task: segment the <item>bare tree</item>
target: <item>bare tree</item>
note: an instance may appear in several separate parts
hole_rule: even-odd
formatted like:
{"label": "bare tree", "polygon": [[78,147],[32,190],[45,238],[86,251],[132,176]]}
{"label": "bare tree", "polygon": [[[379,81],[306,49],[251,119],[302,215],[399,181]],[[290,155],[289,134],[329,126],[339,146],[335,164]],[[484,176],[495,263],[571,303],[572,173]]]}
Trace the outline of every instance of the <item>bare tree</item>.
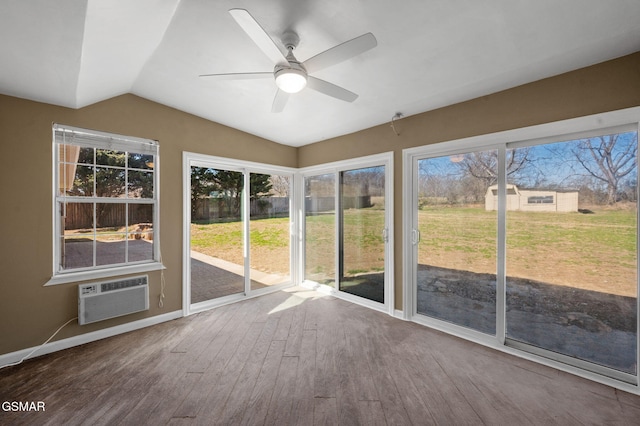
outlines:
{"label": "bare tree", "polygon": [[[490,150],[464,154],[462,158],[458,158],[458,163],[465,172],[477,179],[484,181],[487,187],[496,184],[498,179],[498,150]],[[506,153],[506,169],[508,177],[514,177],[525,170],[525,169],[531,162],[529,148],[520,148],[516,149],[509,149]]]}
{"label": "bare tree", "polygon": [[275,175],[271,175],[270,178],[271,186],[271,190],[274,195],[280,197],[288,197],[290,189],[290,178],[287,176]]}
{"label": "bare tree", "polygon": [[577,141],[572,151],[578,162],[591,176],[604,183],[607,188],[607,204],[612,205],[618,200],[618,191],[621,181],[627,176],[636,170],[637,142],[637,134],[631,138],[626,134],[613,134]]}

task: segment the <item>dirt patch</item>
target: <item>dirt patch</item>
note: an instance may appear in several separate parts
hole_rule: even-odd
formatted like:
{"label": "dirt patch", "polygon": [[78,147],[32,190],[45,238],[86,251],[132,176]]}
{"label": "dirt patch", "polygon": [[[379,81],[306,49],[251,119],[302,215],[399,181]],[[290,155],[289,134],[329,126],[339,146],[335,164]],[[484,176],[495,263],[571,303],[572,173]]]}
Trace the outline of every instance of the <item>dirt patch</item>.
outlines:
{"label": "dirt patch", "polygon": [[[555,285],[528,279],[507,278],[506,311],[507,337],[525,343],[565,355],[635,374],[636,344],[636,302],[635,298],[570,287]],[[495,275],[420,265],[418,272],[417,306],[419,313],[489,334],[496,334],[496,294]]]}

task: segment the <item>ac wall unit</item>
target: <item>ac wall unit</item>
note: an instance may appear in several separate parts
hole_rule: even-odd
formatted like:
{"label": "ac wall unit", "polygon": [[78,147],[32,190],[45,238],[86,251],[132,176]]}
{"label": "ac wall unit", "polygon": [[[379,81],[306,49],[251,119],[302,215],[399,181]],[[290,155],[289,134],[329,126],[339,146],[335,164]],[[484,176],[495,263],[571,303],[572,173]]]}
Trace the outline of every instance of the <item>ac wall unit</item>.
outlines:
{"label": "ac wall unit", "polygon": [[120,280],[79,285],[78,314],[78,323],[82,325],[104,320],[149,309],[148,284],[148,276],[132,277]]}

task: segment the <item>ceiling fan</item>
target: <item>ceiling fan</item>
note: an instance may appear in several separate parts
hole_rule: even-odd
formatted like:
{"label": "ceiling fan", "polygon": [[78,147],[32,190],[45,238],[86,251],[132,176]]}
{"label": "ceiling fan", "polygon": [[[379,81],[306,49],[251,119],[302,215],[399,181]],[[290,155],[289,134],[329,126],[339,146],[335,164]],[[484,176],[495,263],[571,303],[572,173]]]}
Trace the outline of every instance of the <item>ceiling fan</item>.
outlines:
{"label": "ceiling fan", "polygon": [[359,96],[343,88],[308,74],[334,65],[349,59],[371,49],[377,45],[377,41],[373,34],[367,33],[326,50],[302,62],[298,61],[293,53],[299,42],[299,37],[294,32],[288,31],[283,34],[282,42],[287,51],[286,57],[278,46],[249,12],[243,9],[232,9],[228,11],[238,24],[261,50],[269,58],[276,64],[272,72],[225,73],[219,74],[204,74],[199,76],[221,80],[260,79],[273,77],[278,88],[272,106],[272,112],[280,112],[284,109],[290,94],[296,93],[307,87],[329,96],[352,103]]}

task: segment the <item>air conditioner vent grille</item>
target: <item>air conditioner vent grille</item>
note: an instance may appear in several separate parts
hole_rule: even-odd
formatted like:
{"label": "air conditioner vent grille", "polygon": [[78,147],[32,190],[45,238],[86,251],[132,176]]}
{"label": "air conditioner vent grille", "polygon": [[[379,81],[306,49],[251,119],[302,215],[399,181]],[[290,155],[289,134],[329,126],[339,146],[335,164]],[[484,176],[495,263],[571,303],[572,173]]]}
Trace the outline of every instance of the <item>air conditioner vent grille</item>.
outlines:
{"label": "air conditioner vent grille", "polygon": [[147,277],[146,276],[142,277],[138,277],[134,278],[110,282],[106,282],[101,284],[101,292],[105,292],[127,288],[134,287],[147,284]]}

